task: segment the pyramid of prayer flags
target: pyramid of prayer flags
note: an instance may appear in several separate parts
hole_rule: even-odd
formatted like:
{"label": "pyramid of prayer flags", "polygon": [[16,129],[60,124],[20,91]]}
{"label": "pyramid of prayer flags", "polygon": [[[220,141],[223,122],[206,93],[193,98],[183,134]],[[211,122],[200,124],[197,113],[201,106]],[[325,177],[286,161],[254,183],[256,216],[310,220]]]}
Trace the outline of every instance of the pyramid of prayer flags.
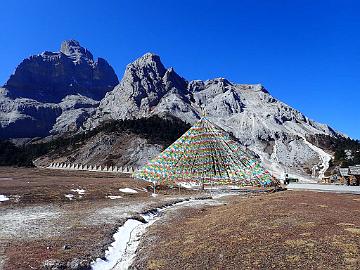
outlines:
{"label": "pyramid of prayer flags", "polygon": [[259,186],[264,187],[276,185],[270,174],[260,165],[259,161],[254,158],[244,150],[242,146],[229,134],[224,130],[211,122],[204,116],[177,140],[155,158],[147,163],[144,167],[136,171],[133,175],[136,178],[157,183],[172,184],[187,182],[197,184],[233,185],[248,186]]}

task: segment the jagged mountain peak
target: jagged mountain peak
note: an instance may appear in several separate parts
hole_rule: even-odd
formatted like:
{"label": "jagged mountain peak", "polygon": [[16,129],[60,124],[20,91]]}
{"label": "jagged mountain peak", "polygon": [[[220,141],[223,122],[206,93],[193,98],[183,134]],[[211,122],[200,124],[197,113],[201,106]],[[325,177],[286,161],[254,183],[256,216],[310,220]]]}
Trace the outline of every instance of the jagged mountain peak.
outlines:
{"label": "jagged mountain peak", "polygon": [[[193,124],[204,110],[212,121],[230,132],[246,146],[260,156],[267,167],[277,174],[294,171],[300,176],[308,174],[315,165],[321,167],[320,176],[326,169],[330,157],[322,150],[309,142],[307,138],[319,134],[326,136],[342,136],[325,125],[321,124],[309,119],[298,111],[271,96],[261,84],[238,84],[221,77],[205,81],[195,80],[189,82],[177,74],[173,68],[165,68],[157,54],[147,53],[128,65],[120,84],[111,66],[103,59],[93,62],[91,54],[76,41],[66,41],[62,46],[61,52],[48,52],[26,59],[21,63],[0,94],[4,97],[0,106],[4,115],[0,117],[0,122],[4,136],[32,136],[31,129],[39,131],[38,125],[42,124],[43,130],[35,136],[41,136],[48,134],[50,129],[53,134],[77,130],[80,126],[84,130],[92,128],[109,119],[137,119],[156,115],[162,117],[172,116]],[[11,100],[8,96],[9,91],[16,99]],[[45,104],[39,102],[56,102],[59,104]],[[91,61],[81,61],[86,58]],[[106,97],[102,98],[107,91]]]}
{"label": "jagged mountain peak", "polygon": [[112,119],[135,119],[157,115],[161,117],[165,115],[171,115],[189,123],[194,123],[201,115],[204,108],[208,116],[215,123],[234,134],[242,143],[261,157],[271,171],[279,175],[287,168],[294,167],[297,175],[305,175],[312,170],[314,164],[321,165],[320,176],[328,165],[329,155],[307,141],[305,137],[320,134],[328,136],[337,135],[328,127],[307,118],[301,113],[271,96],[262,84],[238,84],[221,77],[204,81],[200,80],[187,81],[176,73],[173,68],[165,69],[158,55],[148,53],[129,64],[119,87],[117,87],[102,100],[93,118],[87,121],[87,127],[95,126],[105,120]]}
{"label": "jagged mountain peak", "polygon": [[142,56],[137,59],[138,60],[149,61],[149,62],[153,61],[157,62],[161,62],[160,57],[160,56],[156,54],[151,52],[148,52],[146,53]]}
{"label": "jagged mountain peak", "polygon": [[119,82],[117,77],[112,67],[104,59],[100,58],[96,61],[93,60],[93,56],[89,50],[81,46],[79,42],[75,40],[67,40],[62,43],[60,52],[45,51],[38,55],[31,56],[21,62],[4,86],[4,88],[9,89],[8,93],[11,98],[27,98],[34,99],[41,102],[46,102],[59,103],[65,96],[79,94],[98,100],[104,97],[105,93],[113,89]]}
{"label": "jagged mountain peak", "polygon": [[164,76],[166,69],[162,63],[160,58],[158,55],[151,53],[146,53],[127,66],[125,74],[130,73],[134,74],[134,73],[139,76],[148,75],[153,78],[155,77],[159,78]]}
{"label": "jagged mountain peak", "polygon": [[85,58],[89,60],[93,60],[93,56],[91,52],[87,49],[81,46],[79,42],[75,40],[66,40],[61,43],[60,52],[72,58],[76,61],[78,61],[82,58]]}

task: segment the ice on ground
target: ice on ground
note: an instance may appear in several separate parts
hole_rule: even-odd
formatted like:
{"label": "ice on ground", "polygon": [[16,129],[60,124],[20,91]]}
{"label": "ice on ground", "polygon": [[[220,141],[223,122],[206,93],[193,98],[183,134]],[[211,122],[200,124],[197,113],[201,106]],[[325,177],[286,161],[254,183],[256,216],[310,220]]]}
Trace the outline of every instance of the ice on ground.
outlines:
{"label": "ice on ground", "polygon": [[152,193],[151,196],[153,197],[157,197],[159,195],[155,193]]}
{"label": "ice on ground", "polygon": [[201,184],[196,182],[178,182],[179,187],[180,186],[188,189],[197,188],[201,186]]}
{"label": "ice on ground", "polygon": [[79,194],[80,195],[81,195],[85,194],[85,190],[83,189],[71,189],[72,192],[75,192]]}
{"label": "ice on ground", "polygon": [[[143,223],[133,219],[128,219],[120,229],[113,235],[114,241],[105,253],[105,260],[99,258],[91,264],[92,270],[107,270],[111,269],[116,270],[120,270],[129,269],[136,254],[136,251],[140,241],[141,236],[145,233],[146,229],[161,217],[155,213],[150,213],[141,215],[147,223]],[[210,205],[215,203],[208,200],[191,200],[177,203],[171,206],[163,208],[157,208],[158,212],[163,212],[169,210],[176,209],[180,207],[187,206],[191,207],[199,205],[210,204]]]}
{"label": "ice on ground", "polygon": [[295,183],[290,183],[287,187],[288,190],[294,190],[298,189],[307,190],[313,190],[331,192],[347,193],[351,193],[360,194],[360,187],[358,186],[335,185],[327,184],[315,184]]}
{"label": "ice on ground", "polygon": [[123,196],[115,195],[110,195],[106,196],[106,197],[112,200],[117,199],[123,198],[121,197]]}
{"label": "ice on ground", "polygon": [[0,195],[0,202],[8,201],[10,199],[8,197],[4,195]]}
{"label": "ice on ground", "polygon": [[72,194],[67,194],[64,196],[70,200],[72,200],[74,197],[74,195]]}
{"label": "ice on ground", "polygon": [[127,269],[127,267],[122,267],[124,265],[119,265],[124,257],[123,255],[125,254],[132,235],[135,236],[134,231],[139,227],[143,227],[140,225],[146,225],[134,219],[130,219],[125,222],[123,226],[119,228],[117,232],[113,236],[115,241],[111,245],[105,253],[106,261],[99,258],[92,264],[92,270],[98,270],[113,269],[117,266],[121,267],[118,269]]}
{"label": "ice on ground", "polygon": [[126,193],[130,193],[135,194],[133,193],[137,193],[139,192],[135,190],[130,188],[122,188],[118,190],[121,192]]}
{"label": "ice on ground", "polygon": [[241,190],[245,188],[239,185],[212,185],[214,186],[209,185],[211,186],[206,186],[205,185],[204,190]]}

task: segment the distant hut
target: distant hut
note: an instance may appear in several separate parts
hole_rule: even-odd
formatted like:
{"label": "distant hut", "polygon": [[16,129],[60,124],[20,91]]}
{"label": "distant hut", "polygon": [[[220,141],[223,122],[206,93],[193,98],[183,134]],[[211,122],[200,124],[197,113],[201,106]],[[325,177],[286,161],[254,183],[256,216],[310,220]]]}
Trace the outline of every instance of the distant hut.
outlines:
{"label": "distant hut", "polygon": [[360,165],[355,165],[357,166],[349,166],[350,180],[350,185],[359,186],[360,184]]}
{"label": "distant hut", "polygon": [[346,185],[359,186],[360,184],[360,165],[356,165],[354,166],[350,166],[347,168],[339,168],[340,179],[340,183]]}

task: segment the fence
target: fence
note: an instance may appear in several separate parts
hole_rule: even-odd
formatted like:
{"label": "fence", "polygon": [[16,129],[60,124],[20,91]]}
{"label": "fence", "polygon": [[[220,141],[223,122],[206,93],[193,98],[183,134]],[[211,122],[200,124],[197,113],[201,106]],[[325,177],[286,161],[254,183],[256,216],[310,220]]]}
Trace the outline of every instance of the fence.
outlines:
{"label": "fence", "polygon": [[134,167],[123,166],[117,167],[119,166],[107,166],[93,165],[66,163],[52,163],[46,168],[52,169],[73,170],[85,171],[104,172],[125,173],[129,173],[129,174],[134,172]]}

